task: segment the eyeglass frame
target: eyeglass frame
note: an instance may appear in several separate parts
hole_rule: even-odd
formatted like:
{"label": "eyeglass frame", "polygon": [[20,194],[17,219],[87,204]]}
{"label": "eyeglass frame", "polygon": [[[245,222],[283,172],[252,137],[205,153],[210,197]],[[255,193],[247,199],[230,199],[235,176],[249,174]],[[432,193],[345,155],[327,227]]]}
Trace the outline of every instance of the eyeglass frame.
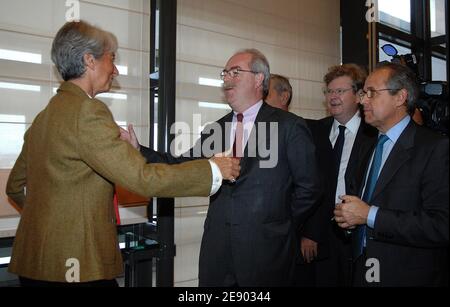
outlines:
{"label": "eyeglass frame", "polygon": [[395,91],[397,92],[401,90],[401,88],[397,89],[393,88],[384,88],[382,89],[369,89],[366,91],[363,89],[359,92],[359,96],[361,100],[367,95],[367,98],[371,99],[375,97],[375,94],[370,94],[370,96],[369,97],[369,92],[373,92],[376,93],[382,91]]}
{"label": "eyeglass frame", "polygon": [[255,74],[261,73],[259,72],[258,72],[250,70],[246,70],[239,67],[233,67],[228,70],[225,69],[224,68],[220,74],[221,81],[222,80],[224,80],[227,75],[231,77],[233,79],[239,76],[240,72],[249,72]]}
{"label": "eyeglass frame", "polygon": [[323,94],[326,96],[332,95],[333,94],[337,94],[335,95],[341,96],[347,92],[347,91],[351,90],[355,91],[355,89],[352,85],[352,87],[344,89],[342,88],[335,89],[333,90],[328,88],[324,88],[323,90]]}

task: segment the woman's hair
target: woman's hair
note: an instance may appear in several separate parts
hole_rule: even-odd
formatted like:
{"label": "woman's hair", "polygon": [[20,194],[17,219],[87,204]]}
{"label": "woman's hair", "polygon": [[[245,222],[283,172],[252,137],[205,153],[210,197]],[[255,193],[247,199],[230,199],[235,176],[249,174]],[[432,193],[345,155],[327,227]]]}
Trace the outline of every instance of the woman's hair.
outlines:
{"label": "woman's hair", "polygon": [[99,59],[105,52],[116,52],[118,46],[117,39],[112,33],[104,31],[97,27],[93,26],[86,22],[82,21],[78,22],[68,22],[59,30],[53,42],[51,54],[52,60],[56,66],[57,70],[65,81],[78,78],[84,74],[86,70],[84,58],[84,54],[91,54],[95,59]]}

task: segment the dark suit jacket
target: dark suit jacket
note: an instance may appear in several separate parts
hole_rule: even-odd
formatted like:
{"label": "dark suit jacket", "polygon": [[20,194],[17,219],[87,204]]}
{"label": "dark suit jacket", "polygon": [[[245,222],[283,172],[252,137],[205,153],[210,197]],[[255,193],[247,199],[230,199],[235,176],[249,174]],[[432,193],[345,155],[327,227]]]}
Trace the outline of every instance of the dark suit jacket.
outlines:
{"label": "dark suit jacket", "polygon": [[[248,143],[241,164],[241,173],[235,184],[225,183],[211,199],[205,224],[201,247],[199,265],[199,286],[223,286],[227,273],[233,273],[239,286],[281,286],[290,285],[298,247],[295,229],[305,218],[309,211],[317,201],[319,190],[314,147],[310,133],[303,119],[293,114],[272,107],[264,103],[257,116],[251,135],[256,136],[257,144],[256,156],[250,157]],[[266,160],[258,151],[268,147],[271,140],[278,149],[278,162],[273,168],[261,168],[260,162]],[[152,162],[163,162],[176,163],[185,159],[175,159],[167,154],[158,154],[150,150],[143,149],[143,154]],[[231,122],[234,114],[230,113],[217,122],[222,127],[221,140],[225,140],[225,123]],[[278,123],[278,132],[272,135],[263,128],[257,125],[262,123]],[[211,134],[204,133],[196,146],[189,152],[194,153],[196,147],[204,145]],[[213,148],[213,152],[219,153],[224,151],[225,146],[216,146],[222,148]]]}
{"label": "dark suit jacket", "polygon": [[[337,175],[338,171],[335,166],[332,146],[329,137],[334,119],[333,117],[327,117],[320,120],[306,120],[312,134],[317,150],[317,157],[323,190],[324,190],[323,196],[317,209],[307,220],[301,231],[301,236],[306,237],[318,243],[318,254],[317,259],[323,259],[328,257],[330,248],[329,240],[333,224],[331,220],[334,215],[336,187],[337,187]],[[352,179],[356,176],[359,159],[361,153],[367,153],[373,146],[376,141],[378,133],[376,129],[366,123],[362,120],[355,139],[345,174],[346,193],[350,195],[357,193],[360,183]],[[345,234],[342,230],[342,236]]]}
{"label": "dark suit jacket", "polygon": [[[379,176],[370,204],[379,207],[375,222],[374,229],[368,228],[366,254],[368,258],[375,258],[379,260],[380,266],[380,286],[429,286],[442,285],[448,282],[448,271],[444,268],[448,265],[449,217],[449,139],[417,125],[411,120],[393,148]],[[365,157],[366,163],[360,168],[367,171],[369,158]],[[370,157],[372,150],[366,154]]]}

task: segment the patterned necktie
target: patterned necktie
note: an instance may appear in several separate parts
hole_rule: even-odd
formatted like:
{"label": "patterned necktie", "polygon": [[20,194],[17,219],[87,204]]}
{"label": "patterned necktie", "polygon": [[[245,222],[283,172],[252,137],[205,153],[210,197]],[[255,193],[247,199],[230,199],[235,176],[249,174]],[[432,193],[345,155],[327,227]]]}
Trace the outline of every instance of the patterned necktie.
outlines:
{"label": "patterned necktie", "polygon": [[[370,204],[372,197],[376,184],[380,170],[382,160],[383,148],[384,143],[389,139],[387,136],[382,134],[379,137],[376,147],[374,156],[365,187],[364,196],[363,194],[362,200],[368,204]],[[355,243],[353,247],[353,259],[355,260],[361,255],[363,251],[366,234],[366,225],[359,225],[354,233],[355,237]]]}
{"label": "patterned necktie", "polygon": [[337,170],[336,178],[339,173],[342,154],[343,149],[345,140],[345,133],[346,127],[342,125],[339,125],[339,134],[334,146],[333,149],[335,160],[336,172]]}
{"label": "patterned necktie", "polygon": [[243,139],[243,115],[244,114],[241,113],[237,114],[237,119],[235,135],[235,139],[233,145],[233,157],[237,157],[241,158],[243,155],[243,145],[242,147]]}

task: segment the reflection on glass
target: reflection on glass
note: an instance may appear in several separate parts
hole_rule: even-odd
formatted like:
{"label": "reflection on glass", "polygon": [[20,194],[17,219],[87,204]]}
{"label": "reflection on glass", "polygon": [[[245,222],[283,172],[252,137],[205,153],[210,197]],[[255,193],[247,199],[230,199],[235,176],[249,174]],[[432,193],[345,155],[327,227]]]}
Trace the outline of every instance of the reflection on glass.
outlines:
{"label": "reflection on glass", "polygon": [[411,53],[411,51],[410,49],[391,42],[381,39],[379,39],[379,62],[386,61],[391,61],[392,59],[393,58],[389,56],[385,54],[386,53],[382,50],[382,46],[386,44],[390,44],[394,46],[397,50],[398,51],[398,55],[402,55]]}
{"label": "reflection on glass", "polygon": [[198,104],[200,108],[220,109],[227,110],[231,110],[230,106],[226,104],[220,103],[203,102],[199,102]]}
{"label": "reflection on glass", "polygon": [[216,87],[222,87],[223,83],[223,81],[218,79],[202,78],[203,77],[199,78],[199,84],[202,85]]}
{"label": "reflection on glass", "polygon": [[447,81],[446,61],[435,57],[432,57],[432,81]]}
{"label": "reflection on glass", "polygon": [[[104,93],[97,95],[96,98],[106,98],[120,100],[126,100],[128,99],[128,95],[127,94],[113,93]],[[59,88],[55,88],[57,87],[53,88],[53,93],[56,94],[58,89]]]}
{"label": "reflection on glass", "polygon": [[127,96],[126,94],[112,93],[103,93],[96,96],[98,98],[107,98],[119,100],[127,100]]}
{"label": "reflection on glass", "polygon": [[12,115],[0,114],[0,169],[11,169],[13,166],[22,148],[23,144],[23,136],[25,132],[26,126],[25,121],[27,117],[20,115]]}
{"label": "reflection on glass", "polygon": [[6,265],[10,263],[11,257],[2,257],[4,258],[0,258],[0,265]]}
{"label": "reflection on glass", "polygon": [[411,32],[411,5],[410,0],[378,0],[378,8],[380,21],[383,23],[393,27],[407,32]]}
{"label": "reflection on glass", "polygon": [[41,91],[41,87],[40,86],[36,86],[23,84],[12,83],[6,82],[0,82],[0,88],[12,90],[31,91],[35,92],[39,92]]}
{"label": "reflection on glass", "polygon": [[12,50],[2,49],[0,49],[0,59],[8,60],[13,61],[25,62],[29,63],[42,64],[42,55],[40,54],[31,53]]}
{"label": "reflection on glass", "polygon": [[116,67],[118,70],[120,75],[128,75],[128,67],[126,66],[116,65]]}
{"label": "reflection on glass", "polygon": [[430,0],[430,23],[431,37],[440,36],[440,35],[444,35],[446,34],[445,25],[445,1],[443,0]]}

